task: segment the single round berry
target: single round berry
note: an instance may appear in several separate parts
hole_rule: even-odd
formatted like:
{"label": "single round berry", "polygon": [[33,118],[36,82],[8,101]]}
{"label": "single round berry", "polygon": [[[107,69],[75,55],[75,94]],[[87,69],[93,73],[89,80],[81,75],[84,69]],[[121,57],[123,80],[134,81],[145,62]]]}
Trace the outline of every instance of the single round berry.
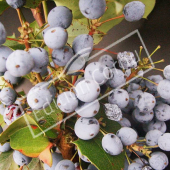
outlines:
{"label": "single round berry", "polygon": [[6,143],[2,145],[1,143],[0,146],[0,152],[7,152],[11,149],[10,144],[11,143],[6,142]]}
{"label": "single round berry", "polygon": [[152,109],[151,111],[145,113],[139,112],[141,111],[137,108],[132,112],[134,113],[132,113],[135,119],[136,120],[141,123],[147,123],[151,121],[154,117],[154,113]]}
{"label": "single round berry", "polygon": [[98,134],[100,127],[98,120],[94,118],[84,118],[82,117],[78,119],[75,124],[74,129],[75,133],[80,139],[85,140],[89,140],[93,138]]}
{"label": "single round berry", "polygon": [[153,152],[151,155],[150,159],[149,157],[149,163],[152,168],[157,170],[161,170],[165,169],[168,165],[169,164],[168,157],[162,152]]}
{"label": "single round berry", "polygon": [[76,85],[75,89],[77,98],[82,101],[85,102],[91,102],[95,100],[96,100],[100,93],[100,86],[93,80],[86,79],[81,81]]}
{"label": "single round berry", "polygon": [[44,88],[43,84],[42,86],[38,87],[36,86],[30,89],[29,93],[28,91],[27,99],[28,105],[34,110],[40,110],[49,106],[52,101],[52,99],[53,99],[51,94],[49,90],[50,89]]}
{"label": "single round berry", "polygon": [[148,131],[156,129],[162,132],[163,133],[165,133],[167,129],[166,123],[164,121],[160,121],[155,119],[156,120],[152,120],[152,121],[148,123],[147,127]]}
{"label": "single round berry", "polygon": [[3,104],[8,106],[13,104],[15,101],[17,97],[17,95],[15,91],[16,90],[11,89],[13,88],[7,87],[5,88],[3,88],[0,93],[0,100]]}
{"label": "single round berry", "polygon": [[100,108],[100,104],[98,100],[95,100],[95,101],[87,103],[84,103],[75,109],[75,110],[79,116],[80,115],[82,117],[94,117],[98,112]]}
{"label": "single round berry", "polygon": [[84,75],[85,79],[90,79],[94,80],[100,85],[101,85],[105,84],[108,79],[110,79],[110,70],[108,69],[109,68],[99,62],[93,62],[91,63],[86,66]]}
{"label": "single round berry", "polygon": [[64,47],[66,43],[68,38],[68,34],[66,30],[60,27],[56,27],[52,28],[48,30],[47,31],[44,36],[44,40],[46,45],[50,48],[54,49],[58,49]]}
{"label": "single round berry", "polygon": [[108,119],[116,121],[120,121],[122,118],[122,112],[120,108],[115,104],[111,104],[108,103],[104,104],[105,108],[105,113]]}
{"label": "single round berry", "polygon": [[150,112],[155,106],[156,102],[155,97],[151,94],[147,92],[144,92],[140,94],[135,98],[135,104],[134,102],[135,106],[137,106],[139,108],[140,112],[145,113]]}
{"label": "single round berry", "polygon": [[[146,78],[150,80],[153,82],[157,83],[157,84],[164,79],[162,77],[161,75],[153,75]],[[154,84],[146,80],[145,83],[146,81],[146,86],[149,90],[154,92],[157,91],[157,85]]]}
{"label": "single round berry", "polygon": [[164,69],[163,73],[165,78],[169,80],[170,80],[170,65],[167,65]]}
{"label": "single round berry", "polygon": [[141,170],[142,169],[142,165],[138,163],[132,163],[128,166],[128,170]]}
{"label": "single round berry", "polygon": [[17,50],[12,53],[11,53],[6,62],[6,66],[7,70],[11,73],[10,74],[16,77],[20,77],[25,75],[29,73],[30,73],[34,66],[34,61],[31,55],[27,52],[23,50]]}
{"label": "single round berry", "polygon": [[22,112],[20,108],[17,104],[12,104],[14,105],[11,105],[6,108],[3,117],[4,115],[4,121],[5,121],[7,125],[9,125],[14,121],[16,120],[24,114],[24,112]]}
{"label": "single round berry", "polygon": [[112,57],[109,55],[104,55],[102,56],[101,56],[98,62],[99,62],[107,67],[109,67],[111,69],[115,67],[114,61]]}
{"label": "single round berry", "polygon": [[141,89],[141,86],[138,84],[134,83],[130,83],[127,89],[128,92],[130,92]]}
{"label": "single round berry", "polygon": [[91,19],[97,19],[101,17],[104,13],[106,8],[106,1],[104,0],[90,0],[88,1],[84,0],[80,0],[79,3],[79,7],[81,12],[86,18]]}
{"label": "single round berry", "polygon": [[169,115],[170,111],[170,106],[168,104],[160,103],[154,108],[155,115],[158,120],[162,121],[166,121],[170,120],[170,113]]}
{"label": "single round berry", "polygon": [[48,53],[47,52],[45,49],[38,47],[40,48],[30,48],[28,52],[32,57],[34,61],[34,68],[31,70],[34,72],[39,73],[41,72],[43,67],[48,65],[49,61]]}
{"label": "single round berry", "polygon": [[63,48],[59,49],[57,49],[53,50],[52,54],[52,58],[55,64],[59,66],[65,66],[74,55],[73,52],[72,48],[71,48],[68,46],[64,46]]}
{"label": "single round berry", "polygon": [[123,145],[120,139],[115,135],[111,133],[109,133],[105,135],[102,139],[102,146],[103,148],[108,154],[113,155],[119,155],[123,150]]}
{"label": "single round berry", "polygon": [[170,81],[168,80],[163,80],[161,81],[160,81],[157,87],[157,90],[161,97],[165,99],[170,99]]}
{"label": "single round berry", "polygon": [[120,121],[117,122],[123,127],[131,127],[131,123],[127,118],[123,117]]}
{"label": "single round berry", "polygon": [[137,135],[136,131],[131,128],[127,127],[123,127],[118,131],[117,131],[116,135],[120,138],[124,146],[125,145],[126,146],[131,145],[137,141],[137,139],[138,135]]}
{"label": "single round berry", "polygon": [[65,29],[69,27],[71,25],[73,16],[72,17],[72,12],[71,10],[64,6],[58,6],[54,8],[49,12],[48,17],[48,24],[52,27],[61,27]]}
{"label": "single round berry", "polygon": [[126,82],[125,75],[122,71],[122,70],[114,68],[114,69],[111,70],[112,74],[111,72],[112,76],[108,81],[109,86],[113,88],[116,88],[120,86],[123,86],[125,83]]}
{"label": "single round berry", "polygon": [[57,100],[57,104],[61,111],[62,111],[66,113],[70,113],[74,111],[75,111],[76,107],[77,109],[78,104],[78,100],[76,96],[73,92],[69,91],[65,92],[64,92],[59,95],[58,94]]}
{"label": "single round berry", "polygon": [[0,45],[1,45],[5,43],[7,34],[4,26],[0,21]]}
{"label": "single round berry", "polygon": [[5,1],[9,4],[8,5],[15,9],[22,7],[26,2],[26,0],[7,0]]}
{"label": "single round berry", "polygon": [[99,170],[92,164],[90,164],[87,169],[90,170]]}
{"label": "single round berry", "polygon": [[0,72],[5,72],[7,70],[6,67],[6,61],[9,56],[13,51],[9,48],[5,46],[0,46]]}
{"label": "single round berry", "polygon": [[160,136],[158,140],[158,144],[159,148],[165,151],[170,151],[170,133],[164,133],[164,134]]}
{"label": "single round berry", "polygon": [[109,103],[119,105],[117,106],[121,108],[121,109],[126,107],[128,105],[129,101],[129,96],[126,90],[122,89],[116,89],[112,90],[112,91],[108,97],[108,99]]}
{"label": "single round berry", "polygon": [[64,159],[63,158],[61,154],[54,152],[52,154],[52,166],[50,167],[46,164],[44,162],[44,169],[47,170],[55,170],[55,168],[60,161]]}
{"label": "single round berry", "polygon": [[143,16],[145,12],[145,6],[142,2],[138,1],[133,1],[128,3],[127,3],[124,8],[123,11],[124,15],[126,20],[130,22],[139,21]]}
{"label": "single round berry", "polygon": [[14,150],[13,154],[13,158],[16,164],[20,166],[27,165],[31,162],[32,158],[28,157],[24,155],[20,152],[16,150]]}
{"label": "single round berry", "polygon": [[90,162],[86,156],[81,154],[81,152],[78,148],[78,154],[81,159],[85,162],[90,163]]}
{"label": "single round berry", "polygon": [[135,158],[133,161],[142,165],[143,166],[148,164],[148,161],[146,159],[142,158],[141,159],[139,158]]}
{"label": "single round berry", "polygon": [[69,160],[63,159],[65,160],[62,160],[56,165],[55,170],[62,170],[66,169],[71,170],[75,170],[75,166],[73,162]]}
{"label": "single round berry", "polygon": [[158,140],[159,138],[163,133],[161,131],[154,129],[156,130],[151,130],[148,132],[147,133],[145,137],[146,139],[146,144],[149,146],[154,146],[158,144]]}
{"label": "single round berry", "polygon": [[11,84],[14,84],[12,85],[17,84],[18,84],[21,79],[20,77],[15,77],[12,75],[11,75],[9,71],[6,71],[4,75],[4,79]]}

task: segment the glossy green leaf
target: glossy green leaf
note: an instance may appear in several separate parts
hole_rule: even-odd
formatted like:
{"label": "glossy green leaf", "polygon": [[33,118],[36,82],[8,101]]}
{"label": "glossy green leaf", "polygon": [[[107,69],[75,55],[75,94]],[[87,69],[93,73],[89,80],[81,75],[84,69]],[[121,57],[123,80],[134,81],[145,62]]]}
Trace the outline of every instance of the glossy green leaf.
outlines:
{"label": "glossy green leaf", "polygon": [[7,1],[0,1],[0,15],[2,15],[5,10],[9,8],[9,5],[5,2]]}
{"label": "glossy green leaf", "polygon": [[13,150],[9,150],[11,151],[5,152],[0,154],[0,170],[17,170],[18,169],[18,165],[14,162],[13,157]]}
{"label": "glossy green leaf", "polygon": [[56,138],[57,136],[55,132],[53,133],[54,132],[49,130],[51,129],[55,129],[57,125],[56,126],[57,122],[58,122],[63,119],[63,116],[60,110],[57,106],[56,102],[53,99],[53,102],[46,108],[42,110],[33,111],[31,115],[33,118],[41,128],[41,129],[46,130],[47,130],[46,135],[47,133],[47,136],[52,138]]}
{"label": "glossy green leaf", "polygon": [[[16,41],[10,40],[6,40],[6,41],[3,45],[8,47],[12,49],[13,50],[24,50],[25,49],[25,45],[23,44],[21,44]],[[12,36],[8,36],[8,38],[11,38],[16,39],[16,37],[14,33]]]}
{"label": "glossy green leaf", "polygon": [[124,153],[123,151],[120,155],[114,156],[112,156],[105,152],[103,148],[102,147],[101,141],[103,136],[100,132],[96,137],[90,140],[86,141],[80,139],[76,141],[74,141],[75,146],[76,145],[83,155],[85,155],[90,161],[93,164],[100,170],[119,170],[123,169],[124,165]]}
{"label": "glossy green leaf", "polygon": [[[4,132],[0,134],[0,143],[4,143],[9,139],[11,135],[20,129],[27,126],[27,123],[28,122],[29,124],[33,125],[37,125],[35,121],[28,115],[24,114],[23,116],[19,118],[15,121],[9,126],[8,127]],[[26,119],[27,121],[26,123]]]}
{"label": "glossy green leaf", "polygon": [[[39,128],[32,128],[31,131],[29,127],[24,127],[16,132],[10,136],[10,142],[11,148],[15,149],[13,150],[18,150],[25,155],[31,157],[35,157],[39,156],[39,154],[47,148],[50,144],[49,140],[43,135],[45,134],[41,134],[41,132]],[[42,135],[39,135],[40,134]]]}
{"label": "glossy green leaf", "polygon": [[29,170],[27,169],[32,170],[44,170],[44,168],[42,162],[37,158],[33,158],[31,162],[26,166],[23,166],[23,170]]}
{"label": "glossy green leaf", "polygon": [[65,6],[72,10],[74,20],[75,19],[79,19],[84,17],[81,13],[79,9],[79,1],[77,0],[69,1],[71,0],[63,0],[65,1],[61,0],[54,0],[54,2],[55,2],[57,6]]}
{"label": "glossy green leaf", "polygon": [[0,114],[0,124],[2,128],[6,125],[4,121],[3,115]]}

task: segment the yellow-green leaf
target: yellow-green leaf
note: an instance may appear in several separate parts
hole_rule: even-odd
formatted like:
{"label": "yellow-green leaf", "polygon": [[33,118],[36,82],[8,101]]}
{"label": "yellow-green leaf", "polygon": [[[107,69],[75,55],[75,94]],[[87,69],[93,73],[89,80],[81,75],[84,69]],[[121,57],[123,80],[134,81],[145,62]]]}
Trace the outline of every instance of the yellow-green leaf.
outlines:
{"label": "yellow-green leaf", "polygon": [[37,158],[33,158],[31,162],[26,166],[23,166],[23,170],[29,170],[27,169],[32,170],[44,170],[44,168],[42,162]]}

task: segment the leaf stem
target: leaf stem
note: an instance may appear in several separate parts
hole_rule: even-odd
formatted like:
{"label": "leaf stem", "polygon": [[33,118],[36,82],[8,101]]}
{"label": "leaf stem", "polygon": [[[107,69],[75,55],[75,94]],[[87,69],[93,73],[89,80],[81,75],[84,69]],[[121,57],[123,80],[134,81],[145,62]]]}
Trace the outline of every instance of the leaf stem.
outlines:
{"label": "leaf stem", "polygon": [[129,165],[131,164],[128,156],[127,155],[126,150],[125,152],[125,156],[127,160]]}
{"label": "leaf stem", "polygon": [[73,160],[78,152],[79,151],[76,151],[72,158],[71,157],[70,161],[74,161]]}
{"label": "leaf stem", "polygon": [[93,52],[95,50],[103,51],[117,55],[118,53],[110,51],[110,50],[99,48],[93,48]]}
{"label": "leaf stem", "polygon": [[38,79],[39,83],[42,82],[43,82],[43,80],[40,74],[41,73],[36,73],[36,78]]}
{"label": "leaf stem", "polygon": [[135,77],[141,78],[157,86],[158,86],[158,84],[146,78],[138,76]]}
{"label": "leaf stem", "polygon": [[42,2],[44,12],[45,22],[47,23],[48,22],[47,17],[48,19],[48,11],[47,2],[45,1]]}

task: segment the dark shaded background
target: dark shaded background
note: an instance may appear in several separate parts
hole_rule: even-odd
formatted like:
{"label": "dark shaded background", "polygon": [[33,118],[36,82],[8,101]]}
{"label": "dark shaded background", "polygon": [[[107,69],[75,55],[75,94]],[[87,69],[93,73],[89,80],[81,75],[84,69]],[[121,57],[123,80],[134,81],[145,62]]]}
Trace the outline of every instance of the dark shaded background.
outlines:
{"label": "dark shaded background", "polygon": [[[153,57],[153,61],[157,61],[165,58],[165,63],[161,63],[156,65],[157,68],[163,69],[166,65],[170,64],[170,0],[157,0],[155,8],[149,16],[147,20],[143,19],[138,22],[132,23],[128,22],[124,20],[118,25],[111,29],[101,42],[95,48],[103,48],[114,42],[119,39],[138,28],[139,31],[150,54],[159,45],[161,45],[161,49],[156,53],[155,53]],[[17,29],[20,25],[17,15],[16,11],[10,7],[1,17],[0,15],[0,20],[4,25],[7,31],[8,35],[13,35],[11,34],[15,32],[19,36]],[[133,36],[125,41],[117,45],[110,50],[117,52],[127,50],[133,51],[134,49],[139,50],[139,46],[141,45],[137,36]],[[21,84],[17,89],[20,90],[25,90],[26,92],[31,88],[31,84],[25,80],[22,86]],[[30,11],[27,9],[23,9],[24,14],[28,22],[32,22],[33,18]],[[149,74],[163,74],[160,72],[155,70],[148,73]],[[133,124],[136,129],[142,129],[140,125]],[[166,123],[170,133],[170,121],[166,122]],[[52,9],[53,3],[49,3],[49,7]],[[167,151],[168,156],[170,159],[170,153]],[[170,165],[165,169],[170,170]],[[144,132],[141,130],[141,136]],[[145,53],[142,55],[146,57]],[[115,58],[117,56],[111,55]],[[97,60],[98,58],[93,59]]]}

